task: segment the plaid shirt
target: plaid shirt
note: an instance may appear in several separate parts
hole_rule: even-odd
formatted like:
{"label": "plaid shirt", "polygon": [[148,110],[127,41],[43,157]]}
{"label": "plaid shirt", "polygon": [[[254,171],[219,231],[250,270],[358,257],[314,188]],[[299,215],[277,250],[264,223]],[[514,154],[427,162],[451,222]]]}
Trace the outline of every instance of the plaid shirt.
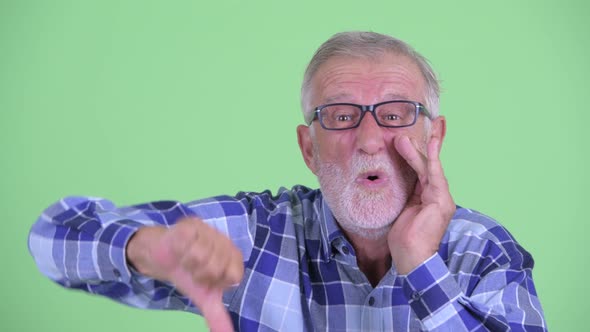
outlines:
{"label": "plaid shirt", "polygon": [[375,288],[358,268],[354,249],[340,230],[320,191],[297,186],[290,190],[282,189],[274,196],[268,191],[261,193],[239,193],[236,197],[223,196],[182,204],[171,200],[120,208],[107,200],[84,197],[65,198],[46,209],[32,228],[29,239],[29,248],[41,271],[51,279],[64,286],[102,295],[123,303],[139,308],[184,310],[199,313],[193,304],[170,284],[142,276],[127,266],[125,251],[126,243],[138,228],[148,225],[172,225],[182,216],[197,216],[231,238],[244,255],[245,273],[240,285],[226,291],[223,298],[237,330],[248,331],[472,331],[546,331],[546,325],[532,279],[533,259],[501,225],[478,212],[458,207],[441,243],[439,251],[407,275],[399,275],[393,266]]}

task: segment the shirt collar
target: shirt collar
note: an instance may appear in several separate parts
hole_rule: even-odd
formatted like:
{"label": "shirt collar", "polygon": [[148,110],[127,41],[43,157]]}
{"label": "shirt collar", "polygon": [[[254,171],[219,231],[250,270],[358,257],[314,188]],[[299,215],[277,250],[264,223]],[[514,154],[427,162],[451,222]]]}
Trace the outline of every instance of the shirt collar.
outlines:
{"label": "shirt collar", "polygon": [[337,245],[342,241],[348,242],[344,236],[334,217],[332,212],[326,201],[325,201],[321,195],[317,206],[316,207],[318,212],[320,224],[322,245],[323,250],[326,258],[330,260],[332,256],[332,250],[333,246]]}

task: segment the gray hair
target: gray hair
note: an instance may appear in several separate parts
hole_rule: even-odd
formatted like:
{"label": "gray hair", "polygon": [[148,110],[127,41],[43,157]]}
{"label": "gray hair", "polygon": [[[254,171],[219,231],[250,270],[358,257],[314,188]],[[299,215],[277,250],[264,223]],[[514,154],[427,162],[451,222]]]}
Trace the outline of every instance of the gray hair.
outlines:
{"label": "gray hair", "polygon": [[420,70],[426,83],[426,88],[425,105],[430,112],[432,118],[437,117],[439,112],[439,101],[440,89],[438,80],[434,71],[428,62],[429,61],[406,43],[393,37],[373,32],[351,31],[336,34],[321,45],[312,58],[305,72],[301,92],[301,105],[305,123],[310,123],[313,117],[313,110],[310,104],[311,84],[311,80],[321,66],[331,58],[338,56],[361,58],[375,59],[385,54],[393,54],[406,56],[416,63]]}

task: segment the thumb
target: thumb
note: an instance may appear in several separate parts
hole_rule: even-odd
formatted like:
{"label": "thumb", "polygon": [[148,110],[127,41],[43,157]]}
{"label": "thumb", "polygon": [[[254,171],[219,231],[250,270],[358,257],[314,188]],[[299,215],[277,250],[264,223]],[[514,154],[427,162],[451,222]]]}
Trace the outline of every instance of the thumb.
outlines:
{"label": "thumb", "polygon": [[174,280],[180,291],[191,300],[196,307],[200,310],[207,323],[210,330],[214,332],[228,332],[235,331],[230,317],[222,301],[223,289],[219,288],[207,287],[199,286],[194,284],[188,274],[179,273],[175,275]]}
{"label": "thumb", "polygon": [[234,329],[230,316],[222,301],[223,290],[219,288],[211,288],[195,287],[187,291],[187,295],[201,311],[203,316],[206,321],[209,328],[212,332],[229,332],[234,331]]}
{"label": "thumb", "polygon": [[419,205],[422,203],[422,198],[423,186],[420,182],[419,180],[418,180],[415,185],[414,190],[410,195],[406,204],[406,207],[409,207]]}
{"label": "thumb", "polygon": [[222,302],[222,291],[219,289],[215,289],[210,291],[218,294],[212,294],[209,302],[200,304],[199,306],[208,325],[209,329],[213,332],[230,332],[235,331],[229,314]]}

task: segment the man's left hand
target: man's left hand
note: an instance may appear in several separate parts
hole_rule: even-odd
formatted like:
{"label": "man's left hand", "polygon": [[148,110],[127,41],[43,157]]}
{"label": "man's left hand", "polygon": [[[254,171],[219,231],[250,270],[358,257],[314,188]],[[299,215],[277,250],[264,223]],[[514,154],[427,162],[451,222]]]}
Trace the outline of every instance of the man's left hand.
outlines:
{"label": "man's left hand", "polygon": [[388,243],[394,265],[400,275],[406,275],[437,252],[442,238],[449,223],[455,211],[455,205],[449,191],[448,183],[444,175],[439,157],[441,146],[440,138],[434,137],[427,144],[427,155],[426,157],[407,136],[400,136],[395,139],[394,144],[397,151],[414,170],[417,174],[418,180],[413,193],[409,198],[407,204],[394,223],[388,235]]}

